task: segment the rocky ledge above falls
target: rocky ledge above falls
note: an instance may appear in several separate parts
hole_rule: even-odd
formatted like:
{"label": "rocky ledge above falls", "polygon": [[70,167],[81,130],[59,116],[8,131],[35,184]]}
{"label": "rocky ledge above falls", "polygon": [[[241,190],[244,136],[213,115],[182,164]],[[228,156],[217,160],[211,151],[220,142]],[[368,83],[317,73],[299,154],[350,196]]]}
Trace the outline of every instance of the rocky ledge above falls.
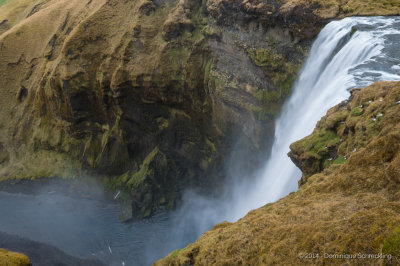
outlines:
{"label": "rocky ledge above falls", "polygon": [[[16,0],[0,2],[0,179],[51,177],[55,176],[70,177],[86,175],[100,176],[111,189],[123,191],[125,203],[143,216],[149,216],[159,204],[171,207],[175,205],[183,188],[190,186],[212,187],[222,179],[223,166],[237,139],[241,141],[243,168],[252,169],[272,140],[274,115],[278,112],[283,99],[289,94],[292,83],[314,37],[328,19],[353,15],[398,14],[398,6],[396,1],[346,1],[278,1],[216,0],[206,1],[184,0],[175,1],[65,0]],[[128,211],[124,218],[130,218],[132,214]]]}
{"label": "rocky ledge above falls", "polygon": [[327,258],[326,254],[347,254],[351,255],[368,254],[392,254],[391,260],[369,258],[351,259],[351,265],[398,265],[400,261],[400,91],[400,82],[379,82],[360,90],[354,90],[350,99],[329,110],[326,116],[321,119],[312,135],[292,145],[291,157],[302,169],[305,173],[302,184],[298,191],[276,202],[250,212],[246,216],[235,223],[222,223],[217,225],[210,231],[203,234],[197,241],[183,249],[175,251],[154,265],[317,265],[326,264],[331,265],[346,264],[350,260]]}

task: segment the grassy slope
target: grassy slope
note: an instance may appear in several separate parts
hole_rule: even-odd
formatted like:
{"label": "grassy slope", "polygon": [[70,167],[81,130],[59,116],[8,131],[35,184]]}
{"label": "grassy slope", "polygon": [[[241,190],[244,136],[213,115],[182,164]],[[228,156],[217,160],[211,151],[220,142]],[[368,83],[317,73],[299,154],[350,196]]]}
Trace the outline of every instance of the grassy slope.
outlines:
{"label": "grassy slope", "polygon": [[[31,112],[26,109],[32,107],[32,102],[26,107],[16,100],[21,87],[39,87],[43,80],[45,71],[51,71],[58,62],[58,58],[49,63],[44,54],[50,49],[49,42],[55,33],[61,41],[67,39],[69,35],[59,30],[65,22],[67,27],[76,27],[98,8],[103,5],[105,1],[97,1],[88,6],[84,1],[50,0],[14,0],[0,7],[0,22],[7,19],[8,30],[0,35],[0,41],[3,45],[0,51],[1,62],[0,67],[0,82],[2,89],[2,96],[0,100],[2,111],[0,118],[0,124],[13,127],[22,122],[22,117]],[[39,177],[54,176],[56,172],[60,172],[72,168],[78,169],[78,165],[69,162],[65,155],[55,153],[49,154],[38,151],[33,154],[26,151],[26,144],[18,148],[17,153],[21,151],[21,155],[31,157],[25,159],[27,166],[13,165],[11,172],[17,172],[24,169],[21,177],[32,175]],[[8,135],[6,127],[0,127],[0,140],[7,150]],[[49,141],[56,141],[60,136],[54,132],[46,136]],[[39,130],[34,135],[40,135],[47,130],[42,120]],[[59,43],[53,52],[55,57],[62,49]],[[35,98],[39,96],[39,92],[35,91],[29,94],[28,98]],[[13,67],[9,67],[7,62],[13,62]],[[15,155],[10,155],[10,160],[13,161]],[[5,167],[1,167],[0,172],[5,171]],[[27,144],[27,138],[24,143]]]}
{"label": "grassy slope", "polygon": [[4,5],[8,0],[0,0],[0,6]]}
{"label": "grassy slope", "polygon": [[[181,250],[174,251],[166,258],[157,262],[156,265],[181,265],[185,263],[199,265],[295,265],[343,264],[347,261],[324,258],[324,253],[342,254],[375,253],[393,254],[392,264],[399,263],[400,229],[400,122],[400,106],[395,102],[400,100],[400,83],[388,83],[382,82],[354,93],[354,98],[346,107],[336,107],[330,110],[327,116],[323,118],[313,135],[318,134],[326,121],[333,119],[345,109],[352,109],[362,104],[367,106],[355,123],[354,132],[344,136],[344,143],[353,143],[358,148],[357,152],[350,152],[344,164],[334,164],[309,178],[305,184],[296,192],[275,203],[267,205],[250,213],[236,223],[224,223],[217,225],[210,231],[205,233],[194,243]],[[385,114],[381,120],[376,122],[376,132],[364,131],[362,124],[370,122],[373,117],[381,113]],[[387,260],[347,260],[352,265],[379,265]],[[341,118],[347,127],[353,127],[354,117],[350,111],[347,116]],[[299,254],[318,253],[320,258],[307,260],[299,258]],[[342,123],[332,131],[340,135]],[[363,142],[357,137],[364,133]],[[309,149],[304,147],[303,152],[307,153]],[[311,142],[306,139],[301,142]]]}
{"label": "grassy slope", "polygon": [[8,20],[9,25],[13,26],[24,20],[31,11],[35,6],[39,7],[41,5],[46,4],[50,0],[12,0],[14,1],[8,0],[0,0],[0,23],[4,20]]}
{"label": "grassy slope", "polygon": [[392,0],[388,1],[384,0],[344,0],[340,1],[336,0],[315,0],[311,1],[307,0],[286,0],[282,2],[284,2],[283,9],[289,9],[299,5],[308,6],[313,6],[316,14],[323,18],[329,18],[350,16],[373,15],[399,15],[400,1],[398,0]]}

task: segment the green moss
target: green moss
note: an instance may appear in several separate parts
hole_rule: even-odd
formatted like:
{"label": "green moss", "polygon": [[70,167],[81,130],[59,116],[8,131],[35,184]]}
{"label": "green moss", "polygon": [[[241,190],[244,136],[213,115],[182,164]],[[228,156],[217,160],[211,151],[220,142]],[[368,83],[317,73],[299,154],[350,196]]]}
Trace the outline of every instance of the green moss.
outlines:
{"label": "green moss", "polygon": [[280,102],[281,100],[281,95],[280,93],[276,91],[272,91],[258,90],[256,94],[255,93],[256,98],[265,103],[266,102]]}
{"label": "green moss", "polygon": [[97,137],[92,135],[88,140],[85,145],[83,155],[83,159],[87,162],[89,166],[94,167],[97,165],[97,157],[100,153],[101,155],[102,147],[101,139]]}
{"label": "green moss", "polygon": [[8,2],[10,0],[0,0],[0,7]]}
{"label": "green moss", "polygon": [[321,153],[326,153],[327,148],[338,145],[340,141],[339,135],[338,137],[335,132],[328,130],[322,130],[316,134],[310,135],[312,136],[307,137],[300,142],[303,146],[304,150],[309,151],[317,155]]}
{"label": "green moss", "polygon": [[191,120],[191,118],[187,113],[182,110],[173,108],[168,108],[168,112],[170,113],[170,118],[173,119],[185,118],[189,120]]}
{"label": "green moss", "polygon": [[[123,186],[123,182],[121,178],[115,177],[106,177],[108,178],[104,178],[104,186],[109,189],[113,190],[117,190],[121,188]],[[123,177],[125,175],[124,173]]]}
{"label": "green moss", "polygon": [[256,112],[256,118],[260,121],[268,121],[272,119],[270,118],[276,117],[279,113],[280,107],[275,105],[272,105],[268,107],[270,108],[265,108],[260,110]]}
{"label": "green moss", "polygon": [[161,131],[162,131],[167,128],[169,127],[169,121],[166,119],[161,117],[156,119],[158,125],[158,129]]}
{"label": "green moss", "polygon": [[219,78],[214,77],[211,79],[214,84],[218,85],[222,85],[226,84],[223,80]]}
{"label": "green moss", "polygon": [[[135,188],[137,188],[148,176],[153,175],[155,170],[161,170],[166,168],[167,162],[166,156],[162,153],[160,151],[158,147],[157,147],[151,152],[150,152],[144,160],[140,167],[138,171],[132,175],[127,183],[128,186]],[[150,164],[154,163],[154,165]]]}
{"label": "green moss", "polygon": [[206,26],[204,26],[201,30],[202,34],[209,37],[217,36],[221,33],[217,29],[208,25]]}
{"label": "green moss", "polygon": [[214,144],[215,143],[212,143],[207,137],[206,139],[206,152],[208,155],[212,155],[216,153],[216,148]]}
{"label": "green moss", "polygon": [[[273,66],[277,67],[279,62],[281,58],[280,59],[278,55],[275,56],[270,50],[264,49],[254,50],[256,49],[251,49],[249,53],[252,60],[257,66],[265,67],[269,66]],[[274,60],[274,59],[276,59],[275,63]]]}
{"label": "green moss", "polygon": [[347,110],[345,110],[343,111],[338,113],[331,116],[325,118],[324,120],[326,128],[331,129],[335,129],[338,125],[341,122],[345,121],[349,113]]}
{"label": "green moss", "polygon": [[[261,100],[265,103],[272,102],[277,102],[281,103],[290,93],[292,87],[297,75],[299,69],[299,65],[293,63],[275,50],[275,48],[267,48],[257,49],[251,48],[246,50],[250,58],[254,64],[262,68],[265,74],[276,88],[276,91],[269,91],[261,90],[257,92],[256,97]],[[268,42],[273,43],[273,39]]]}
{"label": "green moss", "polygon": [[353,26],[351,30],[351,31],[350,35],[353,36],[358,30],[359,29],[355,26]]}
{"label": "green moss", "polygon": [[[171,40],[164,50],[161,57],[161,76],[152,79],[156,82],[164,82],[167,80],[175,81],[170,85],[177,90],[181,90],[184,86],[185,81],[190,84],[191,79],[194,79],[193,83],[208,82],[210,68],[211,70],[212,61],[206,61],[204,65],[204,72],[198,68],[203,64],[191,64],[194,62],[193,57],[198,56],[193,48],[203,45],[204,35],[203,33],[207,23],[202,16],[201,8],[199,8],[193,12],[190,19],[194,27],[192,32],[186,30],[181,33],[175,38]],[[203,75],[196,75],[196,73],[201,73],[206,73]],[[202,55],[200,58],[204,58]]]}
{"label": "green moss", "polygon": [[155,82],[164,82],[167,80],[175,81],[174,88],[178,89],[182,88],[185,80],[184,70],[184,66],[187,59],[190,55],[190,51],[183,44],[175,43],[176,44],[171,44],[168,48],[164,50],[161,59],[161,65],[160,63],[161,71],[161,77],[155,79]]}
{"label": "green moss", "polygon": [[277,41],[271,36],[267,36],[266,39],[266,40],[270,46],[272,46],[276,45]]}
{"label": "green moss", "polygon": [[345,12],[345,14],[354,12],[354,9],[347,5],[343,5],[345,6],[342,6],[342,10],[344,14]]}
{"label": "green moss", "polygon": [[205,72],[204,83],[207,84],[209,83],[211,71],[213,63],[213,58],[212,58],[208,60],[205,67]]}
{"label": "green moss", "polygon": [[345,161],[344,156],[340,156],[334,160],[333,163],[334,164],[344,164],[346,160]]}
{"label": "green moss", "polygon": [[400,227],[397,227],[388,238],[385,239],[383,246],[382,252],[385,254],[390,254],[394,256],[400,257]]}
{"label": "green moss", "polygon": [[215,145],[207,138],[206,137],[205,143],[205,147],[203,153],[204,153],[204,157],[200,163],[201,168],[205,170],[208,169],[213,160],[217,150],[216,149]]}
{"label": "green moss", "polygon": [[135,189],[139,187],[145,181],[147,177],[155,175],[155,171],[164,171],[167,167],[167,159],[165,155],[156,147],[153,151],[148,154],[140,166],[138,171],[133,172],[132,170],[126,172],[120,176],[114,177],[108,177],[104,178],[104,186],[112,190],[116,190],[121,189],[127,186],[131,189]]}
{"label": "green moss", "polygon": [[355,108],[351,111],[352,116],[358,116],[362,115],[363,111],[361,108],[357,107]]}
{"label": "green moss", "polygon": [[130,171],[127,171],[127,172],[120,176],[119,178],[122,182],[123,183],[129,182],[128,181],[129,179],[131,175],[130,176]]}
{"label": "green moss", "polygon": [[204,29],[207,27],[208,23],[207,19],[203,18],[202,11],[201,7],[200,9],[199,7],[193,15],[192,14],[191,20],[193,23],[195,27],[194,31],[192,33],[192,41],[197,42],[203,39],[204,37]]}
{"label": "green moss", "polygon": [[172,252],[171,255],[173,258],[177,258],[179,254],[183,251],[185,251],[186,248],[182,249],[179,249]]}
{"label": "green moss", "polygon": [[97,72],[96,77],[99,82],[103,82],[102,81],[104,77],[104,74],[101,72]]}

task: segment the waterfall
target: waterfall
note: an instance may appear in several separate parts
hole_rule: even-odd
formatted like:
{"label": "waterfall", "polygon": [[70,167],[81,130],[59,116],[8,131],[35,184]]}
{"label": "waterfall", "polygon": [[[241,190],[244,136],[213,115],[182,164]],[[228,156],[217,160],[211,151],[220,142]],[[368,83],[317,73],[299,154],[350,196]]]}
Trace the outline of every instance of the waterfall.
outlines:
{"label": "waterfall", "polygon": [[312,47],[308,58],[294,87],[293,93],[285,104],[282,112],[276,123],[275,137],[270,158],[255,183],[248,186],[246,190],[238,190],[235,197],[240,199],[233,216],[234,219],[240,218],[250,210],[257,208],[269,202],[275,201],[293,191],[297,190],[297,183],[301,176],[301,172],[290,160],[287,155],[290,144],[310,134],[320,118],[325,115],[328,109],[348,98],[350,89],[356,87],[363,87],[380,80],[400,80],[400,58],[398,48],[400,37],[400,17],[389,18],[377,17],[359,17],[357,18],[347,18],[329,23],[321,32]]}
{"label": "waterfall", "polygon": [[211,199],[189,191],[183,199],[184,205],[176,214],[176,223],[180,230],[176,239],[183,239],[194,238],[210,228],[215,224],[227,220],[233,222],[244,216],[247,212],[279,199],[292,192],[297,190],[301,172],[291,161],[287,155],[290,144],[311,134],[318,120],[325,115],[328,109],[348,98],[353,87],[364,87],[376,81],[385,80],[400,80],[400,52],[398,48],[400,43],[400,17],[354,17],[331,22],[321,31],[311,48],[310,53],[293,88],[293,92],[284,105],[280,117],[276,120],[275,129],[275,137],[270,158],[254,178],[244,176],[236,177],[231,177],[225,186],[226,190],[219,199]]}

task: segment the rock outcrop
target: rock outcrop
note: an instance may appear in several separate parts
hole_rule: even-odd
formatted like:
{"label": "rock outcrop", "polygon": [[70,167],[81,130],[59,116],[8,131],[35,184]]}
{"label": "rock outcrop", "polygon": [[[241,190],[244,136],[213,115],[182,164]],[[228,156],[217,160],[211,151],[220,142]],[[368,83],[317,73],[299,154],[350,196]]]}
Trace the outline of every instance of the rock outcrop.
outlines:
{"label": "rock outcrop", "polygon": [[[333,164],[344,164],[351,157],[380,137],[386,136],[389,143],[380,143],[383,145],[380,152],[374,151],[372,160],[380,159],[383,165],[392,160],[397,147],[393,146],[392,139],[393,134],[397,133],[400,120],[398,111],[400,95],[396,86],[390,83],[377,83],[372,86],[362,89],[353,89],[351,97],[349,101],[345,101],[333,108],[329,110],[326,116],[318,122],[314,131],[310,136],[291,145],[289,155],[292,160],[302,171],[303,175],[299,185],[306,183],[308,177],[320,172],[326,168]],[[400,174],[398,170],[390,168],[392,178]],[[360,162],[350,161],[352,167],[357,168]],[[369,157],[365,157],[362,161],[363,164],[368,164]]]}
{"label": "rock outcrop", "polygon": [[330,265],[346,264],[357,265],[398,265],[400,261],[400,102],[400,82],[380,82],[360,90],[353,90],[351,98],[329,110],[326,116],[321,119],[312,135],[292,145],[290,156],[303,171],[303,180],[299,190],[276,202],[250,212],[236,223],[224,223],[216,225],[212,230],[202,235],[197,241],[183,249],[172,252],[164,259],[159,261],[154,265]]}
{"label": "rock outcrop", "polygon": [[11,266],[30,266],[32,265],[29,259],[26,255],[9,251],[2,249],[0,249],[0,265]]}
{"label": "rock outcrop", "polygon": [[125,202],[144,217],[151,214],[158,205],[175,206],[183,187],[196,186],[211,187],[222,179],[224,162],[239,138],[243,161],[242,167],[250,168],[272,141],[274,115],[278,112],[283,99],[287,96],[311,41],[328,19],[348,15],[372,14],[368,8],[372,6],[383,14],[398,14],[397,1],[376,1],[366,6],[360,1],[312,1],[280,1],[214,0],[206,1],[184,0],[175,1],[147,0],[128,1],[112,0],[37,0],[0,1],[0,179],[92,175],[101,177],[110,188],[123,191]]}

